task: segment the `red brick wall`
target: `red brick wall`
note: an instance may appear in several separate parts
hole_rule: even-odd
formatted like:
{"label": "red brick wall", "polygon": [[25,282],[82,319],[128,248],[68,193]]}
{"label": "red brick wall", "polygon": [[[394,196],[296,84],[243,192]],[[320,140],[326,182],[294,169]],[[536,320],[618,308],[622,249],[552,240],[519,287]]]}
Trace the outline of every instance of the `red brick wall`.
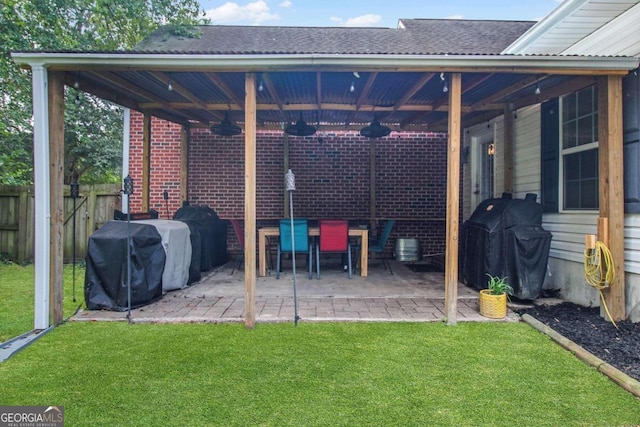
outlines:
{"label": "red brick wall", "polygon": [[[165,121],[154,117],[151,122],[152,147],[150,160],[151,164],[151,175],[149,191],[149,207],[159,212],[159,217],[164,218],[171,217],[176,210],[181,206],[180,193],[180,150],[182,126],[174,123]],[[134,181],[134,193],[131,197],[130,204],[131,212],[141,212],[142,165],[143,153],[142,149],[143,137],[143,115],[132,111],[131,116],[129,173]],[[165,203],[163,195],[165,189],[168,193],[168,199]]]}
{"label": "red brick wall", "polygon": [[[390,136],[376,141],[376,212],[380,227],[387,218],[398,219],[386,249],[390,256],[397,237],[419,238],[423,254],[444,254],[446,205],[446,134],[435,133],[393,132]],[[319,132],[311,137],[289,137],[289,165],[295,175],[296,189],[293,193],[295,216],[311,218],[345,218],[357,223],[366,222],[370,216],[369,176],[370,172],[369,140],[360,136],[357,131],[337,132]],[[244,135],[232,137],[213,136],[207,129],[193,129],[189,153],[189,200],[192,205],[209,205],[222,218],[244,219]],[[281,131],[259,131],[257,138],[257,216],[259,225],[273,223],[284,215],[284,159],[283,136]],[[167,188],[170,193],[169,205],[170,215],[177,210],[182,201],[177,199],[179,192],[180,126],[155,119],[152,123],[152,161],[150,206],[166,216],[162,191]],[[138,188],[141,180],[142,115],[132,113],[131,138],[131,174]],[[233,231],[229,228],[229,252],[235,252],[239,249]],[[139,190],[132,198],[132,212],[140,207]]]}

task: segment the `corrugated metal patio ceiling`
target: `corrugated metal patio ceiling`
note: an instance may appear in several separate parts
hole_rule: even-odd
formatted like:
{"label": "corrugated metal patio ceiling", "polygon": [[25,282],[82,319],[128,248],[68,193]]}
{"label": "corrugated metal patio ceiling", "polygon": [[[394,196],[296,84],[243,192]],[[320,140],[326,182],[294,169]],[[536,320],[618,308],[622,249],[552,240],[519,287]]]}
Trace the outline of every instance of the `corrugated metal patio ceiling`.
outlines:
{"label": "corrugated metal patio ceiling", "polygon": [[[124,106],[179,123],[205,127],[218,122],[228,113],[231,119],[240,124],[244,121],[245,73],[255,73],[259,89],[257,95],[257,127],[277,129],[298,120],[301,115],[309,124],[341,129],[358,128],[375,118],[395,130],[410,129],[433,131],[446,130],[449,95],[445,90],[452,72],[462,72],[462,104],[463,126],[502,114],[505,108],[519,108],[561,95],[593,83],[595,78],[584,79],[586,66],[599,75],[610,63],[616,73],[624,59],[576,57],[528,57],[500,54],[501,50],[531,26],[533,22],[437,20],[401,20],[403,27],[395,29],[362,28],[241,27],[202,26],[202,38],[194,39],[166,36],[161,28],[130,52],[38,52],[51,69],[66,71],[65,83]],[[24,53],[13,56],[19,62],[30,56]],[[533,96],[537,86],[541,94]]]}
{"label": "corrugated metal patio ceiling", "polygon": [[[305,121],[317,125],[334,125],[346,127],[369,123],[375,115],[383,123],[396,129],[419,126],[424,130],[443,130],[442,125],[432,129],[429,122],[448,110],[448,94],[442,90],[450,74],[411,72],[357,72],[357,76],[352,72],[282,72],[257,73],[258,84],[262,89],[257,92],[258,126],[281,127],[282,123],[294,123],[302,114]],[[81,91],[87,86],[100,86],[100,92],[113,94],[111,100],[116,102],[126,99],[148,111],[166,111],[159,116],[179,122],[195,121],[205,125],[219,121],[228,110],[231,120],[242,123],[244,119],[242,105],[237,105],[244,100],[244,72],[218,72],[213,79],[207,76],[215,73],[172,71],[164,73],[126,70],[105,72],[85,71],[69,75],[67,80],[77,80]],[[463,108],[473,108],[479,111],[494,110],[497,116],[503,108],[501,104],[512,102],[523,96],[534,93],[536,84],[543,90],[571,79],[571,76],[545,76],[514,74],[464,73],[462,83],[463,90],[462,99]],[[528,77],[530,82],[495,99],[483,106],[482,100]],[[169,81],[174,90],[168,90]]]}

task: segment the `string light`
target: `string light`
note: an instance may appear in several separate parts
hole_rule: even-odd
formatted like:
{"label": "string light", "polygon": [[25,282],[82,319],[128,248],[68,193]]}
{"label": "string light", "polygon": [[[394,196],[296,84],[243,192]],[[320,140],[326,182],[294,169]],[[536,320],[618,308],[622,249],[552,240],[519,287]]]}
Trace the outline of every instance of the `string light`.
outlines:
{"label": "string light", "polygon": [[173,89],[172,83],[171,79],[168,80],[167,89],[168,91],[172,91]]}
{"label": "string light", "polygon": [[350,92],[354,92],[355,90],[355,88],[354,81],[351,81],[350,90],[349,88]]}
{"label": "string light", "polygon": [[449,91],[447,81],[445,77],[444,72],[441,72],[440,76],[441,82],[442,80],[443,86],[442,91],[445,93]]}
{"label": "string light", "polygon": [[262,79],[259,81],[258,90],[258,91],[262,92],[264,88],[263,84],[263,80]]}

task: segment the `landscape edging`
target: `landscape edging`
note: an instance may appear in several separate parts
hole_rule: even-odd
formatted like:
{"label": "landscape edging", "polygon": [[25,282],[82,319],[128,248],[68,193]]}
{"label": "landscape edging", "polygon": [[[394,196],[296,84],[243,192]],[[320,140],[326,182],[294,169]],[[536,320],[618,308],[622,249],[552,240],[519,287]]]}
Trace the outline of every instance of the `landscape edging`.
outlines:
{"label": "landscape edging", "polygon": [[523,314],[521,317],[523,321],[539,331],[547,335],[557,343],[567,350],[571,352],[584,362],[606,375],[614,382],[640,399],[640,382],[599,358],[574,342],[568,339],[551,328],[528,314]]}

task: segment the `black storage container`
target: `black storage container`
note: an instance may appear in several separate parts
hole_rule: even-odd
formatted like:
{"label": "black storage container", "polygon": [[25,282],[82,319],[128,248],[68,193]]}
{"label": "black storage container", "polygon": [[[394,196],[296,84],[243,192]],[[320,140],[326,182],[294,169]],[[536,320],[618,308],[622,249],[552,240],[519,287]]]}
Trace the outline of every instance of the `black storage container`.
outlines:
{"label": "black storage container", "polygon": [[539,297],[544,280],[552,235],[542,228],[542,206],[535,202],[535,195],[528,195],[526,199],[512,199],[506,196],[502,198],[488,199],[480,203],[469,219],[463,223],[461,243],[461,257],[462,275],[466,282],[478,289],[486,289],[488,275],[506,277],[514,292],[513,296],[522,299],[535,299]]}
{"label": "black storage container", "polygon": [[[89,237],[84,289],[85,301],[88,309],[95,310],[103,309],[117,311],[125,311],[128,307],[127,243],[129,230],[127,222],[119,221],[109,221]],[[130,261],[131,269],[131,307],[138,307],[149,303],[162,296],[162,278],[166,257],[160,234],[153,225],[130,222],[131,240]]]}
{"label": "black storage container", "polygon": [[214,267],[221,265],[227,262],[228,258],[227,249],[227,229],[226,222],[220,219],[214,210],[206,206],[196,206],[184,205],[174,215],[172,219],[182,221],[188,225],[191,233],[192,253],[192,261],[190,266],[189,279],[189,284],[200,280],[201,276],[200,272],[209,270]]}

